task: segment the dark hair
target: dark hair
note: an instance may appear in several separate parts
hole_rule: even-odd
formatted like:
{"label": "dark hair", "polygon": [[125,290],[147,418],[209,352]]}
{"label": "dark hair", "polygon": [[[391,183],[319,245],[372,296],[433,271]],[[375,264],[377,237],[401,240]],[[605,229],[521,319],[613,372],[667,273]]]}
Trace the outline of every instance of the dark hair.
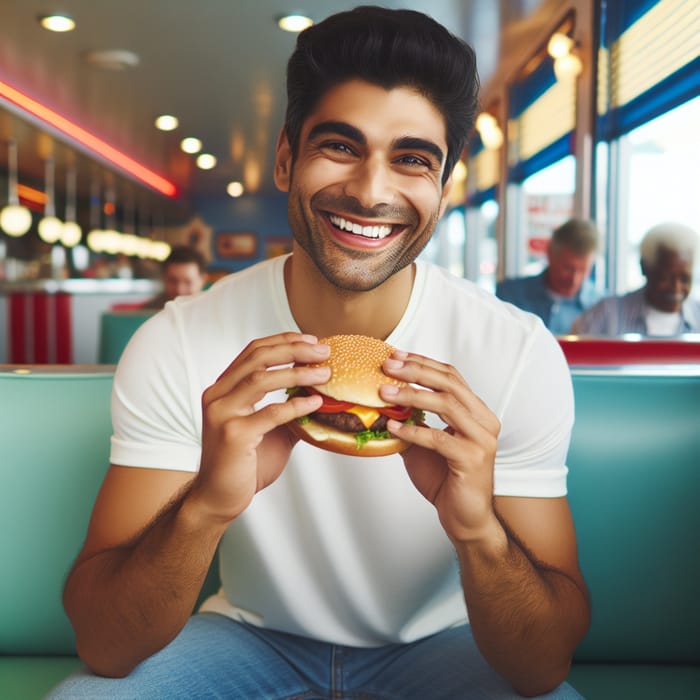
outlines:
{"label": "dark hair", "polygon": [[207,272],[207,262],[202,253],[195,249],[185,245],[172,246],[171,251],[167,258],[163,261],[162,265],[164,269],[171,264],[178,264],[195,263],[198,267],[201,273]]}
{"label": "dark hair", "polygon": [[551,239],[551,246],[554,248],[566,248],[578,255],[587,255],[597,250],[599,235],[598,231],[594,223],[590,221],[582,219],[570,219],[553,231]]}
{"label": "dark hair", "polygon": [[444,117],[448,150],[443,178],[443,185],[461,154],[475,117],[479,85],[474,50],[426,14],[410,10],[392,10],[374,6],[362,6],[333,15],[301,33],[287,67],[287,105],[285,129],[292,151],[296,156],[303,123],[325,92],[339,83],[358,78],[387,89],[406,85],[416,89],[434,105]]}

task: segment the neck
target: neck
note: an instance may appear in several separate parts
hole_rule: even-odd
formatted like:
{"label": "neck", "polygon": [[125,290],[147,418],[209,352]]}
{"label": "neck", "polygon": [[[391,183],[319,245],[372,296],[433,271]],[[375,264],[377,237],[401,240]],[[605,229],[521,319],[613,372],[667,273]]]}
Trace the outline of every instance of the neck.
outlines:
{"label": "neck", "polygon": [[285,263],[285,286],[292,315],[302,332],[322,337],[337,334],[361,334],[383,339],[387,338],[403,316],[411,294],[416,267],[412,264],[395,274],[375,289],[357,292],[338,288],[326,279],[309,257],[299,246],[295,245],[293,254]]}

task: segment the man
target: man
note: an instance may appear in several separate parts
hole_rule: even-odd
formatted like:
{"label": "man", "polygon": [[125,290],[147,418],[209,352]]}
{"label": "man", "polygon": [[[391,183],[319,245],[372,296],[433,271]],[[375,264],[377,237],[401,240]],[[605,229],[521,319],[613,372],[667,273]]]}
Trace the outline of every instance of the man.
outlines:
{"label": "man", "polygon": [[700,301],[689,297],[692,284],[694,261],[698,246],[698,235],[687,226],[672,222],[666,222],[653,227],[645,235],[641,243],[641,269],[646,281],[644,287],[620,296],[614,296],[601,300],[574,323],[574,333],[600,335],[617,335],[629,333],[663,337],[675,336],[690,332],[700,332]]}
{"label": "man", "polygon": [[162,270],[163,292],[142,305],[144,309],[162,309],[166,302],[180,296],[194,294],[202,290],[206,282],[207,264],[203,255],[198,251],[190,247],[182,245],[173,247],[169,255],[163,263]]}
{"label": "man", "polygon": [[548,266],[540,275],[506,279],[497,284],[496,295],[501,299],[540,316],[550,331],[556,335],[569,333],[573,320],[602,297],[589,278],[598,245],[598,233],[594,224],[586,220],[571,219],[553,231],[547,252]]}
{"label": "man", "polygon": [[[473,120],[478,88],[473,51],[424,14],[360,7],[331,17],[301,34],[288,66],[288,109],[276,154],[275,183],[288,194],[294,251],[226,277],[201,296],[180,298],[144,325],[124,355],[115,378],[111,464],[96,503],[85,544],[67,580],[64,603],[76,631],[79,654],[94,672],[118,681],[84,673],[67,681],[55,697],[90,696],[273,698],[511,698],[557,690],[547,697],[581,697],[562,682],[590,619],[586,591],[578,566],[573,525],[565,496],[565,459],[573,417],[569,372],[556,342],[538,321],[436,266],[415,262],[446,206],[451,173]],[[320,397],[296,395],[285,402],[285,388],[325,384],[330,370],[306,366],[330,352],[318,338],[341,332],[381,337],[399,349],[384,365],[385,372],[409,383],[403,390],[381,389],[385,400],[427,411],[429,426],[401,426],[390,419],[387,429],[412,444],[403,454],[371,459],[337,455],[296,441],[286,424],[318,409]],[[217,547],[224,589],[191,618],[191,611]]]}

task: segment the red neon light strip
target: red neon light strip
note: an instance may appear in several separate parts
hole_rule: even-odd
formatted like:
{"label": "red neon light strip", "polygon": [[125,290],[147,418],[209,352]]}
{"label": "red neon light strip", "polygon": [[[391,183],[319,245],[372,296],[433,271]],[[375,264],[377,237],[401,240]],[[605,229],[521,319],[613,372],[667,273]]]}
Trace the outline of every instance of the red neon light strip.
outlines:
{"label": "red neon light strip", "polygon": [[177,196],[177,189],[174,184],[139,163],[57,113],[1,81],[0,82],[0,95],[20,108],[52,126],[120,168],[166,196],[173,197]]}

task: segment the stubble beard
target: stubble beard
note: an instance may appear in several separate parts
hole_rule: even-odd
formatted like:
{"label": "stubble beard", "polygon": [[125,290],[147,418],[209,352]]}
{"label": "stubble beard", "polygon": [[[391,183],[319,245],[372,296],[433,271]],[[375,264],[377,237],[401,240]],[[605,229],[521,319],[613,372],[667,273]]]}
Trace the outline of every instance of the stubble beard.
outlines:
{"label": "stubble beard", "polygon": [[[438,212],[433,212],[418,236],[412,234],[416,225],[409,226],[402,236],[405,240],[412,236],[410,243],[407,247],[396,246],[386,251],[341,249],[328,240],[314,216],[314,196],[311,200],[313,206],[308,210],[304,209],[299,192],[292,191],[289,195],[289,221],[295,241],[303,249],[326,280],[339,289],[351,292],[370,291],[378,287],[395,274],[413,262],[429,242],[438,220]],[[412,212],[410,219],[417,221],[418,215]],[[357,215],[370,218],[367,214]]]}

